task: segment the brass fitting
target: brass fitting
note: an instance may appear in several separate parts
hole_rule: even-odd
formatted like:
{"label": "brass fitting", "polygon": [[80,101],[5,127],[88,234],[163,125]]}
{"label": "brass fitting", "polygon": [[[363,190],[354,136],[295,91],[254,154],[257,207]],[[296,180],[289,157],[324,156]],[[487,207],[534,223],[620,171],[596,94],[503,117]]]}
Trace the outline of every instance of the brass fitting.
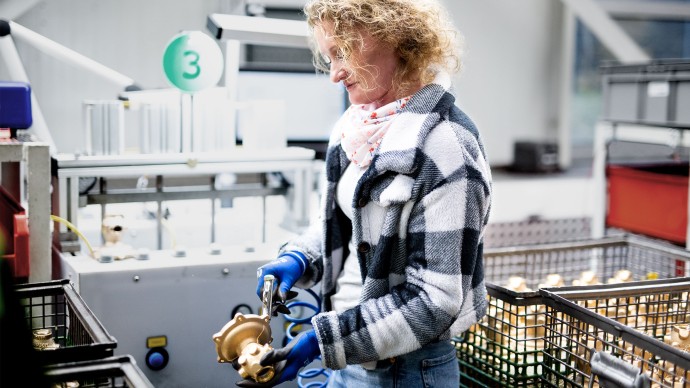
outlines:
{"label": "brass fitting", "polygon": [[241,366],[238,372],[242,378],[251,378],[259,383],[263,383],[271,380],[275,374],[274,366],[261,366],[260,361],[264,354],[273,349],[270,345],[272,341],[270,324],[270,316],[264,315],[247,314],[237,313],[234,318],[230,321],[217,333],[212,336],[218,356],[218,362],[223,363],[236,361]]}
{"label": "brass fitting", "polygon": [[34,349],[43,351],[44,350],[54,350],[59,348],[58,344],[54,342],[53,333],[51,329],[47,328],[40,329],[35,329],[33,332],[33,345]]}

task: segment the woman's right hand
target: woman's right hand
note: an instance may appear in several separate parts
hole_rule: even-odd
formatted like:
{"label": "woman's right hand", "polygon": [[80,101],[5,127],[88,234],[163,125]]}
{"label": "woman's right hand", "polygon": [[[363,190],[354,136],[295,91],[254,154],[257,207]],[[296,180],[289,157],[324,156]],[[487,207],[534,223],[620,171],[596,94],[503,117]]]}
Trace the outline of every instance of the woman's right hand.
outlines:
{"label": "woman's right hand", "polygon": [[288,251],[283,253],[275,260],[260,267],[257,271],[258,282],[257,287],[257,296],[262,300],[262,295],[264,283],[264,276],[268,275],[272,275],[276,277],[276,281],[278,285],[277,292],[278,297],[283,304],[288,298],[288,293],[295,283],[304,273],[308,265],[305,255],[298,251]]}
{"label": "woman's right hand", "polygon": [[320,355],[320,348],[314,330],[311,329],[300,333],[295,337],[283,348],[271,350],[261,358],[260,363],[263,366],[273,365],[275,373],[274,377],[270,381],[263,383],[259,383],[251,379],[247,379],[236,382],[237,386],[245,388],[268,388],[296,378],[301,368],[305,367]]}

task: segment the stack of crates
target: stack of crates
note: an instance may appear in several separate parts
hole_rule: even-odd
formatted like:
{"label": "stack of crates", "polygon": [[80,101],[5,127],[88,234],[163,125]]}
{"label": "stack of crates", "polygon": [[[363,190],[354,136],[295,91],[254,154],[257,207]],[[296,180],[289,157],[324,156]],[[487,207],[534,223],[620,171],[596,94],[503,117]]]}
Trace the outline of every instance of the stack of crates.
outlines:
{"label": "stack of crates", "polygon": [[[115,386],[122,387],[143,388],[152,386],[141,370],[131,361],[126,358],[118,358],[113,356],[117,343],[115,338],[110,335],[73,287],[68,279],[22,284],[15,285],[15,294],[21,304],[27,324],[33,334],[33,342],[37,362],[46,367],[49,380],[61,384],[57,386],[102,387]],[[60,380],[70,375],[70,384],[66,385]],[[79,380],[82,375],[85,380]],[[110,377],[105,373],[111,373]]]}
{"label": "stack of crates", "polygon": [[488,294],[489,308],[486,316],[461,336],[454,339],[461,370],[460,387],[526,387],[541,386],[544,369],[545,328],[547,308],[539,289],[576,284],[584,286],[599,281],[603,283],[615,278],[622,271],[629,271],[629,280],[662,279],[680,277],[690,270],[690,252],[663,242],[632,235],[620,236],[518,247],[491,248],[484,251],[484,268]]}
{"label": "stack of crates", "polygon": [[615,381],[620,386],[677,388],[690,386],[690,277],[681,278],[575,288],[548,289],[540,290],[547,304],[544,364],[544,386],[561,387],[609,387]]}

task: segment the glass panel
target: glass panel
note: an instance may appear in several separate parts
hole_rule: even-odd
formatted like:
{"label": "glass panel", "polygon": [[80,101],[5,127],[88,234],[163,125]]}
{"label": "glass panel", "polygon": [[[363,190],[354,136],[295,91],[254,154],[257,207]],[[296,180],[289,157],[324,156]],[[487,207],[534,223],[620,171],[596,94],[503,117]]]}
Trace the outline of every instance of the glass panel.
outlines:
{"label": "glass panel", "polygon": [[[601,92],[602,88],[599,68],[603,61],[609,61],[615,58],[582,23],[578,21],[576,36],[576,54],[575,59],[571,124],[572,132],[573,157],[591,157],[594,129],[601,112],[602,104]],[[690,59],[690,22],[683,21],[637,20],[618,20],[623,29],[654,59],[681,58]]]}

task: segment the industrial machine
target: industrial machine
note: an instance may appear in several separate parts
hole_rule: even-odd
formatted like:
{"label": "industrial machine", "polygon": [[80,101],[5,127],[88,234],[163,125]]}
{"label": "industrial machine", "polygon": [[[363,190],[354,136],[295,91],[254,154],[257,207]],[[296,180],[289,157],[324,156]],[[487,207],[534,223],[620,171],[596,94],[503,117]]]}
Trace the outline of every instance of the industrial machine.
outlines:
{"label": "industrial machine", "polygon": [[[220,363],[213,335],[235,316],[259,317],[262,304],[256,294],[256,268],[275,257],[277,247],[272,244],[251,246],[214,246],[210,249],[189,249],[183,253],[172,250],[151,251],[136,258],[101,262],[89,256],[65,254],[61,256],[63,276],[73,282],[79,293],[110,334],[117,339],[116,355],[132,355],[146,375],[156,387],[230,387],[241,378],[229,363]],[[273,347],[283,347],[287,320],[280,314],[270,320],[270,335]],[[300,311],[293,311],[291,315],[299,315]]]}

